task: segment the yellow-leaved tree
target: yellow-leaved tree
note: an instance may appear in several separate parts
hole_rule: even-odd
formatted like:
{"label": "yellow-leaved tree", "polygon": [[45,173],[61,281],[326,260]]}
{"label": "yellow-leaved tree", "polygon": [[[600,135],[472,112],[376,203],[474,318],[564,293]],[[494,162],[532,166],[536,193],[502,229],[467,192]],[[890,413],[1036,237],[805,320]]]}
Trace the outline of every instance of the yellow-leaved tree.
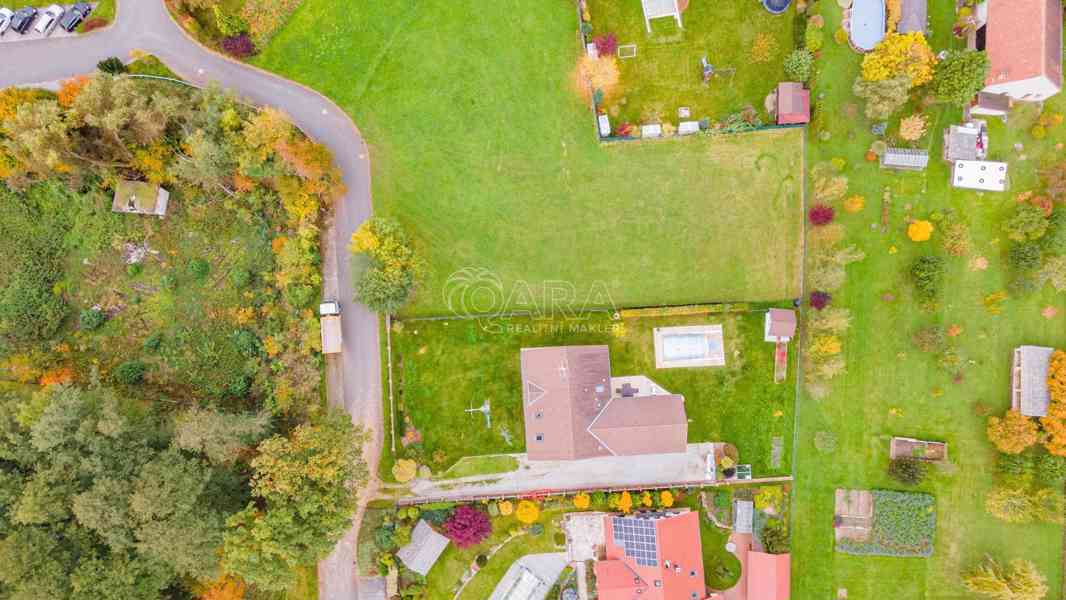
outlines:
{"label": "yellow-leaved tree", "polygon": [[668,490],[663,490],[660,494],[659,502],[661,506],[665,508],[669,508],[673,506],[675,500],[672,492]]}
{"label": "yellow-leaved tree", "polygon": [[986,432],[988,438],[997,448],[1001,452],[1007,454],[1019,454],[1036,443],[1039,438],[1039,432],[1036,423],[1031,419],[1023,415],[1018,411],[1010,410],[1002,417],[989,417]]}
{"label": "yellow-leaved tree", "polygon": [[917,242],[928,241],[931,237],[934,227],[930,221],[924,220],[915,220],[908,226],[907,235],[911,240]]}
{"label": "yellow-leaved tree", "polygon": [[515,514],[517,519],[524,524],[531,524],[536,522],[539,518],[540,514],[540,510],[536,503],[529,500],[521,500],[518,504]]}
{"label": "yellow-leaved tree", "polygon": [[590,504],[590,498],[589,494],[584,492],[580,492],[574,496],[573,500],[573,504],[576,509],[583,510],[589,508]]}
{"label": "yellow-leaved tree", "polygon": [[969,591],[996,600],[1040,600],[1046,596],[1048,590],[1045,579],[1037,570],[1032,562],[1021,559],[1011,560],[1005,567],[989,557],[963,577],[963,583]]}
{"label": "yellow-leaved tree", "polygon": [[936,57],[922,32],[901,33],[888,33],[874,49],[863,58],[862,67],[862,78],[867,81],[883,81],[904,75],[909,78],[911,89],[932,81]]}

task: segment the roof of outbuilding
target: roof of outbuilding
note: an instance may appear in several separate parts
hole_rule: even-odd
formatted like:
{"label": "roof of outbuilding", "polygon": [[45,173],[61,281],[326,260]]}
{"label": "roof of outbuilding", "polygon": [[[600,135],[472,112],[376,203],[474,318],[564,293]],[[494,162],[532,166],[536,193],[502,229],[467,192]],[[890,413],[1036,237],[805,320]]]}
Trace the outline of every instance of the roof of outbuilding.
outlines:
{"label": "roof of outbuilding", "polygon": [[928,165],[929,159],[929,155],[926,150],[905,148],[888,148],[881,157],[881,164],[885,166],[895,166],[917,168],[924,168]]}
{"label": "roof of outbuilding", "polygon": [[1020,403],[1020,411],[1023,415],[1038,417],[1047,415],[1050,398],[1047,382],[1051,355],[1055,352],[1053,348],[1030,346],[1021,346],[1018,350],[1019,358],[1021,398]]}
{"label": "roof of outbuilding", "polygon": [[795,310],[773,308],[768,311],[768,317],[770,324],[768,335],[783,338],[791,338],[796,332],[797,321]]}
{"label": "roof of outbuilding", "polygon": [[927,0],[902,0],[901,9],[901,17],[897,27],[898,33],[920,32],[925,33],[928,24],[927,7]]}
{"label": "roof of outbuilding", "polygon": [[777,124],[800,124],[810,122],[810,91],[804,88],[802,83],[794,82],[780,82],[777,89]]}
{"label": "roof of outbuilding", "polygon": [[749,562],[747,571],[748,593],[748,600],[788,600],[790,593],[790,554],[772,554],[751,551],[748,555]]}
{"label": "roof of outbuilding", "polygon": [[448,538],[438,533],[424,520],[420,520],[412,532],[411,541],[397,552],[397,556],[409,569],[422,575],[426,576],[450,542]]}

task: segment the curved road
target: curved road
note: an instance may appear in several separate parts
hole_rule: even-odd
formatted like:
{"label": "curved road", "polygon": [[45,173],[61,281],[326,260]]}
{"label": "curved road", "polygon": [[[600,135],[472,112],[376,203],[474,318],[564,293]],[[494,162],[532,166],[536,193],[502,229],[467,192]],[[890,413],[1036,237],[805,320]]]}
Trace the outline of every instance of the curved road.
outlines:
{"label": "curved road", "polygon": [[[360,493],[361,505],[371,496],[381,447],[382,423],[380,344],[377,316],[352,300],[352,285],[347,245],[353,230],[371,214],[369,154],[360,134],[346,114],[324,96],[300,85],[216,54],[195,43],[174,23],[161,0],[123,0],[114,25],[104,30],[72,38],[0,43],[3,67],[0,71],[0,87],[49,82],[93,71],[97,62],[112,55],[126,59],[134,49],[156,55],[182,77],[198,86],[216,82],[256,104],[275,106],[285,111],[305,133],[331,149],[348,191],[336,206],[334,221],[322,235],[324,295],[338,299],[342,305],[344,345],[342,355],[326,360],[329,404],[351,413],[353,422],[364,425],[371,434],[364,452],[373,482]],[[319,564],[320,600],[355,600],[358,596],[357,574],[354,566],[357,531],[361,509],[350,532],[342,539],[333,553]]]}

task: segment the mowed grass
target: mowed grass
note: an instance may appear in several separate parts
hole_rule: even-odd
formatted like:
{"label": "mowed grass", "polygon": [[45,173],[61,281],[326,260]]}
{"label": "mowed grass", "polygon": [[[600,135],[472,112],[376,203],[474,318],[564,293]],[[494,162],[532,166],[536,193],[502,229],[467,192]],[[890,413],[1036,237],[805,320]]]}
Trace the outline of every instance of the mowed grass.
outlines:
{"label": "mowed grass", "polygon": [[[607,344],[610,348],[613,376],[644,374],[671,392],[684,395],[689,422],[689,442],[724,441],[737,445],[742,463],[751,463],[756,477],[790,473],[795,386],[793,377],[781,384],[773,384],[773,345],[763,341],[763,311],[748,313],[690,317],[626,319],[618,323],[599,313],[580,321],[516,319],[496,320],[409,321],[393,338],[397,395],[397,441],[409,426],[421,433],[421,443],[405,448],[398,442],[398,458],[412,458],[440,473],[464,456],[524,452],[525,445],[519,357],[521,348],[575,344]],[[655,327],[723,323],[726,367],[655,369],[653,331]],[[781,437],[783,452],[778,467],[772,464],[773,437]],[[467,413],[468,408],[479,408],[486,399],[491,405],[491,428],[481,413]],[[388,478],[391,465],[387,459],[382,464],[382,475]]]}
{"label": "mowed grass", "polygon": [[[784,77],[783,60],[794,47],[795,11],[791,9],[780,15],[772,15],[758,2],[692,2],[682,16],[682,28],[671,17],[651,20],[651,34],[647,32],[640,0],[588,0],[594,38],[614,33],[620,45],[636,45],[636,57],[619,60],[621,80],[617,90],[607,96],[604,106],[614,123],[626,122],[637,123],[662,120],[677,124],[679,107],[690,107],[693,121],[706,117],[716,121],[751,104],[766,121],[764,99]],[[707,84],[703,83],[701,58],[706,58],[718,72]],[[752,50],[758,38],[767,45],[756,61]]]}
{"label": "mowed grass", "polygon": [[339,3],[326,0],[308,0],[254,63],[316,88],[338,102],[354,119],[370,144],[375,212],[399,219],[413,233],[427,266],[423,283],[406,315],[447,314],[446,282],[452,273],[468,267],[485,268],[501,281],[506,297],[525,281],[535,292],[548,280],[573,284],[575,292],[562,303],[584,304],[590,290],[607,290],[590,304],[626,306],[738,300],[778,300],[797,296],[801,226],[802,132],[790,131],[725,138],[600,146],[589,109],[571,90],[570,75],[579,51],[574,5],[564,0],[424,3]]}
{"label": "mowed grass", "polygon": [[[811,164],[837,156],[849,160],[850,192],[866,197],[866,210],[853,216],[836,210],[848,231],[847,241],[864,249],[868,258],[850,267],[847,282],[833,303],[850,309],[855,319],[843,345],[848,367],[827,399],[801,398],[798,416],[798,460],[793,510],[793,599],[800,600],[835,598],[842,587],[850,600],[879,599],[890,589],[892,597],[930,600],[968,597],[960,577],[986,554],[1005,560],[1019,557],[1033,561],[1048,579],[1048,599],[1061,597],[1063,527],[1051,525],[1008,525],[985,514],[984,495],[995,483],[995,453],[985,436],[986,418],[975,411],[981,403],[1000,413],[1009,407],[1009,373],[1012,348],[1022,344],[1066,346],[1066,300],[1048,287],[1030,296],[1008,298],[1000,315],[990,315],[983,306],[985,296],[1006,289],[1010,278],[1005,255],[1010,244],[1001,227],[1014,205],[1014,195],[1038,186],[1037,167],[1063,158],[1054,145],[1066,140],[1066,130],[1059,128],[1039,143],[1026,133],[1037,112],[1032,106],[1013,113],[1009,126],[990,118],[991,159],[1010,161],[1012,186],[1009,194],[980,194],[950,188],[948,165],[940,160],[943,129],[961,118],[958,108],[930,107],[931,125],[923,144],[934,156],[926,173],[892,175],[861,159],[872,139],[868,121],[861,116],[862,103],[850,95],[851,83],[858,72],[859,56],[829,40],[822,56],[817,90],[824,91],[830,142],[811,142]],[[900,489],[887,475],[889,441],[893,434],[948,442],[952,465],[916,489],[936,495],[938,524],[932,558],[849,557],[833,551],[833,490],[838,487]],[[913,300],[907,269],[919,253],[943,254],[938,233],[926,244],[911,243],[904,234],[906,217],[921,218],[952,207],[970,222],[974,248],[968,257],[949,257],[942,300],[935,311],[922,311]],[[954,341],[967,360],[962,381],[955,384],[930,356],[915,350],[909,338],[918,327],[959,324],[963,331]],[[951,5],[930,4],[935,51],[949,46]],[[880,202],[883,185],[894,192],[888,234],[870,228],[880,221]],[[812,440],[818,431],[832,432],[839,438],[835,452],[819,453]],[[828,32],[840,25],[840,10],[835,3],[821,3]],[[978,256],[989,259],[988,270],[972,270],[969,262]],[[1049,321],[1039,314],[1047,305],[1058,309],[1059,315]],[[1051,104],[1053,111],[1066,111],[1066,100],[1060,94]],[[848,118],[847,103],[858,105],[859,117]],[[1012,149],[1015,141],[1025,144],[1021,154]],[[893,303],[881,299],[886,292],[897,297]]]}

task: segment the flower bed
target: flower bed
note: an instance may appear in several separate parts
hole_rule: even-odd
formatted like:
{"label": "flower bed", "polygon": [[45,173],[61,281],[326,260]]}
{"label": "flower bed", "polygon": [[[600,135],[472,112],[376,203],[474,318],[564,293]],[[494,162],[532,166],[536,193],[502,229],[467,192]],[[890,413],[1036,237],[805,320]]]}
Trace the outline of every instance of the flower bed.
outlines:
{"label": "flower bed", "polygon": [[836,549],[845,554],[904,557],[930,557],[933,551],[933,542],[936,526],[936,511],[935,498],[928,494],[875,490],[872,492],[874,503],[873,525],[867,538],[862,541],[846,538],[837,541]]}

